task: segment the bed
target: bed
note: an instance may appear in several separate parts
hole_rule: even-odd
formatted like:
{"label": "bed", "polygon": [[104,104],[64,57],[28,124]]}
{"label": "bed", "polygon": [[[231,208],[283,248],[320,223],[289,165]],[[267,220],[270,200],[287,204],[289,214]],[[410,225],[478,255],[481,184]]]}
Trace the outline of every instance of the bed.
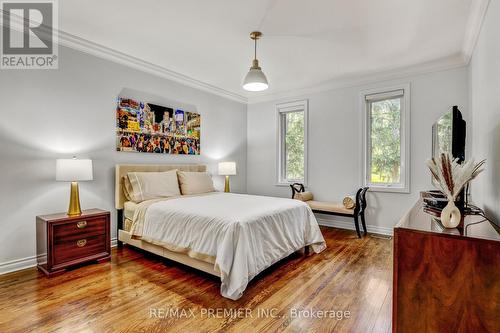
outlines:
{"label": "bed", "polygon": [[262,271],[278,261],[297,251],[308,250],[318,253],[325,249],[325,243],[315,217],[308,205],[298,200],[239,194],[215,192],[150,199],[137,203],[126,200],[123,189],[124,178],[130,172],[161,172],[173,170],[193,172],[206,172],[206,165],[117,165],[115,179],[115,204],[117,211],[118,242],[119,246],[125,243],[219,277],[221,281],[221,296],[235,300],[241,297],[249,281]]}

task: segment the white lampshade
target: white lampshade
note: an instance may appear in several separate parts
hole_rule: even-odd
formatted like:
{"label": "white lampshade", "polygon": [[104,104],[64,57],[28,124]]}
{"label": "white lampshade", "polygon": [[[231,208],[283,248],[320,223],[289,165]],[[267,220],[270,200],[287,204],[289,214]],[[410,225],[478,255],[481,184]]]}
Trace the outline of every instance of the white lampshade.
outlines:
{"label": "white lampshade", "polygon": [[57,159],[56,164],[56,181],[86,181],[93,180],[93,173],[92,160],[88,159],[78,159],[75,158],[71,159]]}
{"label": "white lampshade", "polygon": [[268,87],[268,83],[267,79],[265,75],[259,67],[258,68],[252,67],[247,74],[244,80],[243,84],[243,88],[248,91],[262,91],[267,89]]}
{"label": "white lampshade", "polygon": [[236,175],[236,163],[234,162],[220,162],[218,165],[218,171],[219,175],[227,176],[232,175]]}

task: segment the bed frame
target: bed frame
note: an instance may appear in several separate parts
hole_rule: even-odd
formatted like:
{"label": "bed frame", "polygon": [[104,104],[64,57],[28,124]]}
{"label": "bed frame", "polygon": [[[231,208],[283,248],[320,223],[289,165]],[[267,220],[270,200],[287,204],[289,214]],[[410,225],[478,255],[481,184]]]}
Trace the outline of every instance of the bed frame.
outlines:
{"label": "bed frame", "polygon": [[[117,227],[118,247],[122,247],[124,243],[141,249],[205,272],[220,278],[220,272],[214,268],[214,264],[190,257],[187,254],[171,251],[161,246],[153,244],[137,239],[132,239],[131,234],[124,229],[124,204],[126,200],[123,190],[123,178],[129,172],[159,172],[172,170],[176,169],[181,171],[196,172],[207,172],[207,166],[198,164],[172,165],[164,164],[160,165],[142,164],[122,164],[115,166],[115,207],[117,211]],[[296,251],[306,256],[310,254],[310,245]]]}
{"label": "bed frame", "polygon": [[161,246],[156,245],[140,240],[132,239],[130,233],[123,229],[124,223],[124,215],[123,210],[126,199],[123,190],[123,178],[129,172],[156,172],[167,171],[177,169],[183,171],[205,172],[207,169],[206,165],[165,165],[122,164],[115,167],[115,207],[117,211],[117,227],[118,247],[121,247],[125,243],[130,245],[166,258],[208,273],[215,276],[220,277],[220,272],[214,269],[214,264],[192,258],[186,254],[171,251]]}

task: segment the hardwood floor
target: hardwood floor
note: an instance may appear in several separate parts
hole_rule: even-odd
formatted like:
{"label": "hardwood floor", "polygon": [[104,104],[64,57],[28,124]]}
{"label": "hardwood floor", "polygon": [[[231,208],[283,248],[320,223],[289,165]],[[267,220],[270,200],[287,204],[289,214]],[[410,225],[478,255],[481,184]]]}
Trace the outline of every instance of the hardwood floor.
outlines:
{"label": "hardwood floor", "polygon": [[[392,246],[392,241],[368,236],[359,240],[354,232],[330,228],[321,228],[329,247],[322,253],[306,257],[295,254],[270,268],[253,280],[240,300],[232,301],[221,297],[219,293],[220,284],[215,277],[129,247],[112,250],[112,262],[96,265],[88,265],[49,279],[33,269],[0,276],[0,332],[249,332],[391,332]],[[310,315],[320,315],[320,311],[340,311],[324,312],[325,316],[336,315],[336,318],[311,318]],[[349,310],[349,317],[338,319]]]}

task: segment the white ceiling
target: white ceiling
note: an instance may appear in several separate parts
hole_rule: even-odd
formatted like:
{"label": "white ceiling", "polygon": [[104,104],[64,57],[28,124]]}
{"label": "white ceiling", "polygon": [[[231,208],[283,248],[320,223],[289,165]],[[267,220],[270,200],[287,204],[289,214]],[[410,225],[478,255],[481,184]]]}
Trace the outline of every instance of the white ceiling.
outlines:
{"label": "white ceiling", "polygon": [[[467,32],[474,19],[474,0],[252,0],[180,0],[176,1],[130,0],[65,0],[59,2],[59,26],[60,30],[225,90],[248,97],[277,93],[306,88],[332,81],[406,68],[426,63],[441,62],[461,57],[468,37]],[[251,64],[253,46],[248,34],[255,29],[261,30],[264,35],[258,46],[258,57],[270,83],[270,89],[262,93],[248,93],[241,88],[242,80]]]}

